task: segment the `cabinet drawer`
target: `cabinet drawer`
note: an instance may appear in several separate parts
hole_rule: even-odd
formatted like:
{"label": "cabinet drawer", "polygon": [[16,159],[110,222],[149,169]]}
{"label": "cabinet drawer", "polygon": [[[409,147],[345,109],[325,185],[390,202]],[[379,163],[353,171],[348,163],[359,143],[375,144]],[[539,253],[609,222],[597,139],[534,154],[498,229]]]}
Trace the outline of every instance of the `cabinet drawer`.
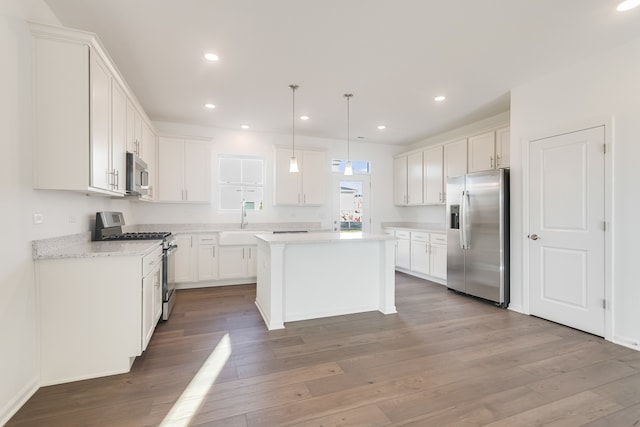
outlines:
{"label": "cabinet drawer", "polygon": [[200,245],[201,244],[205,245],[212,244],[217,244],[217,235],[209,234],[205,234],[207,235],[200,235],[198,239]]}
{"label": "cabinet drawer", "polygon": [[396,237],[400,239],[410,239],[410,232],[406,230],[395,230],[395,237]]}
{"label": "cabinet drawer", "polygon": [[394,230],[384,229],[383,228],[382,232],[384,235],[395,236],[395,234]]}
{"label": "cabinet drawer", "polygon": [[412,241],[421,242],[428,242],[429,240],[429,233],[423,232],[417,232],[413,231],[409,234],[411,235],[411,239]]}
{"label": "cabinet drawer", "polygon": [[143,262],[142,271],[143,277],[152,272],[158,265],[162,263],[162,247],[158,246],[152,253],[147,255],[143,258]]}
{"label": "cabinet drawer", "polygon": [[430,241],[430,243],[435,244],[441,244],[446,245],[447,241],[446,235],[444,234],[437,234],[433,233],[435,234],[431,234]]}

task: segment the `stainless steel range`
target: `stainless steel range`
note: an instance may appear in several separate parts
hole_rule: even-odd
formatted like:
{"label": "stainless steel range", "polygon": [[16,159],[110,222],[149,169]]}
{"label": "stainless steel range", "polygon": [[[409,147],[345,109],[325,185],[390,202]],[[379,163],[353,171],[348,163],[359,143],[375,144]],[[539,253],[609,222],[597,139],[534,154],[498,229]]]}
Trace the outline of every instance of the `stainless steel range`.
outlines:
{"label": "stainless steel range", "polygon": [[175,303],[175,253],[178,248],[175,237],[169,232],[123,232],[121,227],[125,225],[124,218],[122,212],[106,212],[96,212],[96,219],[94,237],[94,241],[151,240],[162,240],[163,252],[162,285],[163,304],[162,313],[162,320],[167,321]]}

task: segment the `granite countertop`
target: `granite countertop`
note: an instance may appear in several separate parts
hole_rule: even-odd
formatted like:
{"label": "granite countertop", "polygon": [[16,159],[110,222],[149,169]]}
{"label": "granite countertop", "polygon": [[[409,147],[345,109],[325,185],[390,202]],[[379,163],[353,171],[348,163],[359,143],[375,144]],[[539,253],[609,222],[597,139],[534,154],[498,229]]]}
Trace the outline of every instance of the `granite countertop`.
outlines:
{"label": "granite countertop", "polygon": [[33,260],[75,258],[107,257],[120,256],[144,256],[161,246],[161,240],[114,241],[108,242],[101,241],[97,242],[90,240],[90,233],[83,233],[74,235],[48,239],[38,240],[33,242]]}
{"label": "granite countertop", "polygon": [[307,233],[292,233],[270,234],[257,234],[256,238],[270,244],[297,244],[320,243],[355,242],[370,241],[375,241],[396,240],[391,236],[379,234],[361,233],[356,232],[352,233],[326,232],[309,232]]}

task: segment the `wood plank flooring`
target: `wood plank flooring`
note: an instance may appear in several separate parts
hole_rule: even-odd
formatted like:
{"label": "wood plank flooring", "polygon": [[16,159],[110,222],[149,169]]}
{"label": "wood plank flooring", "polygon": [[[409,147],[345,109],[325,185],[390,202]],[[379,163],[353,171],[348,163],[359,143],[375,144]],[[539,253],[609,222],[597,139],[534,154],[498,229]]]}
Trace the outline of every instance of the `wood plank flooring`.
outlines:
{"label": "wood plank flooring", "polygon": [[290,426],[640,426],[640,353],[605,341],[597,337],[533,317],[521,315],[446,290],[443,286],[398,273],[396,277],[398,314],[385,316],[376,312],[289,323],[283,331],[267,331],[255,307],[255,285],[250,285],[180,291],[171,321],[159,324],[146,352],[138,358],[128,374],[41,388],[7,424],[16,426]]}

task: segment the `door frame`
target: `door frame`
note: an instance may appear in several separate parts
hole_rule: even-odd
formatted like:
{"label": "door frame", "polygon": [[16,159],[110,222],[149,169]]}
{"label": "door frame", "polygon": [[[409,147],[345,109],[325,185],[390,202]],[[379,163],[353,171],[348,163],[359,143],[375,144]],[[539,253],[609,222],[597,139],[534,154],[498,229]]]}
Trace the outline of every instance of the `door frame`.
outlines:
{"label": "door frame", "polygon": [[[340,196],[335,194],[336,189],[339,185],[340,181],[363,181],[363,195],[365,198],[363,221],[363,227],[362,231],[366,233],[370,233],[372,228],[372,217],[370,212],[372,204],[371,197],[372,197],[371,184],[371,175],[367,174],[357,174],[346,176],[342,173],[334,172],[336,173],[332,173],[331,185],[331,189],[330,193],[332,198],[332,202],[331,227],[334,228],[334,222],[336,219],[336,212],[339,219],[340,207]],[[364,187],[368,184],[368,188]]]}
{"label": "door frame", "polygon": [[530,196],[529,192],[530,178],[530,158],[529,154],[530,144],[534,141],[603,126],[606,149],[604,160],[604,188],[605,222],[606,226],[605,233],[604,264],[605,278],[604,283],[606,304],[605,311],[604,340],[613,341],[613,312],[615,305],[613,298],[613,274],[612,267],[613,263],[612,240],[614,225],[612,220],[613,204],[613,174],[614,132],[614,116],[602,116],[598,118],[575,122],[571,125],[548,130],[520,140],[522,159],[522,235],[519,237],[522,243],[522,284],[523,312],[530,316],[530,249],[531,241],[526,237],[529,233],[530,215]]}

